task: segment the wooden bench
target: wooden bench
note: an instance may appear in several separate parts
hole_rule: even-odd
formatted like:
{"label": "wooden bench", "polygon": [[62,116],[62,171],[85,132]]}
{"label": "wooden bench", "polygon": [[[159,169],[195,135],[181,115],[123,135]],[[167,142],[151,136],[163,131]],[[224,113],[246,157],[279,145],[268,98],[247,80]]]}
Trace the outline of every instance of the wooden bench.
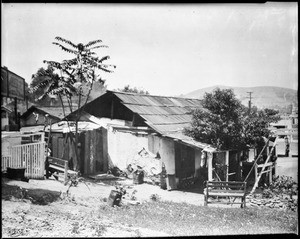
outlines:
{"label": "wooden bench", "polygon": [[[208,203],[231,204],[241,204],[241,208],[246,207],[246,199],[245,201],[246,193],[246,182],[242,182],[230,181],[229,182],[223,181],[206,181],[206,189],[204,190],[205,200],[204,204],[206,207]],[[228,198],[229,198],[229,201],[232,196],[235,199],[231,202],[218,201],[216,202],[207,200],[211,197],[215,197]],[[236,197],[237,198],[241,198],[241,202],[235,202]]]}
{"label": "wooden bench", "polygon": [[[78,174],[78,172],[71,170],[68,169],[68,161],[66,160],[50,156],[48,156],[46,162],[46,177],[49,178],[53,173],[57,172],[57,173],[61,172],[64,173],[64,181],[66,182],[68,178],[74,176]],[[59,179],[57,178],[59,177],[55,176],[56,179]]]}

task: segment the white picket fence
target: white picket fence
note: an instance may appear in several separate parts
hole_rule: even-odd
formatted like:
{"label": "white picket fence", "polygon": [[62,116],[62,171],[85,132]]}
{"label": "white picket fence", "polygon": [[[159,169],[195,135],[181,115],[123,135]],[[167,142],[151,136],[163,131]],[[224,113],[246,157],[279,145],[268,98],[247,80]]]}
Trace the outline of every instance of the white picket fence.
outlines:
{"label": "white picket fence", "polygon": [[36,143],[33,143],[14,146],[10,147],[10,152],[8,156],[2,156],[1,167],[1,171],[6,171],[6,167],[19,168],[26,168],[25,173],[25,177],[36,179],[40,179],[44,177],[45,163],[45,142],[40,142]]}

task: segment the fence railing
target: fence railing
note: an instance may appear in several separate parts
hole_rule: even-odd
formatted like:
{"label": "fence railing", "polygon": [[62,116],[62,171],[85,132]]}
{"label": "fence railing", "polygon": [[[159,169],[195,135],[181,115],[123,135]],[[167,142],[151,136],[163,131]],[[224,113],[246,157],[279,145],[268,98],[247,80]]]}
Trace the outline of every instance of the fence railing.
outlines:
{"label": "fence railing", "polygon": [[9,155],[2,156],[1,163],[1,170],[6,172],[7,167],[18,168],[26,168],[25,173],[25,177],[38,179],[44,177],[45,164],[45,142],[39,142],[37,143],[33,143],[13,146],[8,150],[10,151]]}

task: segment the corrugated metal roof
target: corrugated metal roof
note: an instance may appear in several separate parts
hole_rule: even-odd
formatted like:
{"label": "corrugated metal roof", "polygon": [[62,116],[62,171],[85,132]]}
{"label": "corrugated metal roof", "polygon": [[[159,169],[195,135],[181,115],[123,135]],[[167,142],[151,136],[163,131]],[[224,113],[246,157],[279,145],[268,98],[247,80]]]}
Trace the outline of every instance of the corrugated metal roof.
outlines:
{"label": "corrugated metal roof", "polygon": [[175,97],[160,96],[148,95],[143,95],[130,93],[122,92],[113,92],[123,103],[128,104],[144,105],[144,106],[148,105],[149,106],[167,106],[186,107],[184,106],[193,107],[199,107],[200,105],[200,100],[196,99],[191,99]]}
{"label": "corrugated metal roof", "polygon": [[[39,113],[45,114],[49,114],[51,116],[56,117],[60,119],[62,119],[64,116],[62,107],[41,107],[32,105],[27,111],[22,114],[21,118],[27,118],[31,113],[35,111]],[[70,110],[69,107],[66,106],[64,107],[66,115],[70,114]]]}
{"label": "corrugated metal roof", "polygon": [[190,123],[191,121],[191,115],[143,115],[143,119],[144,117],[145,119],[153,124],[163,124],[161,125],[170,124],[186,123]]}
{"label": "corrugated metal roof", "polygon": [[181,142],[193,147],[202,149],[206,151],[213,152],[217,152],[217,149],[208,144],[199,142],[192,139],[191,137],[187,136],[180,132],[175,132],[177,133],[169,133],[163,136],[173,139],[174,140],[182,141]]}
{"label": "corrugated metal roof", "polygon": [[192,118],[191,115],[191,109],[201,108],[200,100],[196,99],[190,99],[175,97],[144,95],[137,94],[124,92],[111,92],[115,95],[122,101],[120,102],[133,112],[139,115],[147,121],[147,123],[157,131],[161,133],[173,132],[178,131],[182,131],[184,127],[189,126]]}
{"label": "corrugated metal roof", "polygon": [[[64,118],[63,110],[62,107],[40,107],[38,108],[46,112],[50,115],[56,116],[57,117],[61,119]],[[67,115],[71,112],[69,108],[70,107],[65,107],[64,110],[65,110],[65,114]]]}

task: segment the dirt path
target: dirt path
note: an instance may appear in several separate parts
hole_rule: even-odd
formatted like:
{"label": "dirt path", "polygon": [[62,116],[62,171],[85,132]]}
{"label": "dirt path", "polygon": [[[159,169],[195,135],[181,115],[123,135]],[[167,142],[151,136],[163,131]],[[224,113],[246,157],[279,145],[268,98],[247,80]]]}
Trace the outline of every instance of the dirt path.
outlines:
{"label": "dirt path", "polygon": [[[123,185],[128,193],[132,193],[134,189],[137,190],[136,195],[138,201],[142,202],[151,200],[150,197],[153,194],[157,194],[161,200],[167,201],[180,202],[185,202],[190,204],[199,205],[203,205],[204,201],[204,197],[203,194],[175,190],[171,191],[164,190],[157,186],[144,183],[145,184],[134,185],[131,180],[123,180],[117,182]],[[115,189],[115,187],[101,182],[96,182],[88,181],[84,183],[80,182],[77,187],[71,187],[68,192],[77,199],[90,198],[99,198],[97,199],[105,198],[109,196],[111,190]],[[69,187],[64,185],[60,182],[55,180],[35,180],[31,179],[28,183],[20,181],[12,180],[6,183],[9,185],[13,185],[21,187],[25,189],[43,189],[56,191],[61,192],[66,192]]]}

